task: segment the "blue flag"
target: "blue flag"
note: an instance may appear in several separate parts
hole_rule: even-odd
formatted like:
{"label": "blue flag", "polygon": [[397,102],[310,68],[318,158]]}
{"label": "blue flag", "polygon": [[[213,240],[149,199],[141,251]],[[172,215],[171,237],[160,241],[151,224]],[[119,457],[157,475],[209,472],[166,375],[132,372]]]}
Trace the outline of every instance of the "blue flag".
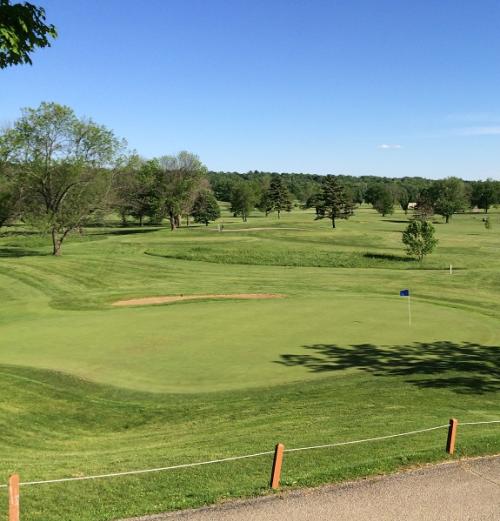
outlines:
{"label": "blue flag", "polygon": [[405,289],[400,291],[400,296],[407,297],[411,296],[410,295],[409,289]]}

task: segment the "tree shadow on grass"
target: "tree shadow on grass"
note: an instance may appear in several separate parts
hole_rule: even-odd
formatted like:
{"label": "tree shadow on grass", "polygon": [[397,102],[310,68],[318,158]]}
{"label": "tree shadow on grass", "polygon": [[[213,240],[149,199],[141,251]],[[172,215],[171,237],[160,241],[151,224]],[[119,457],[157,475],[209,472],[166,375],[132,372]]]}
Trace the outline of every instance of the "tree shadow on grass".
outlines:
{"label": "tree shadow on grass", "polygon": [[416,342],[412,344],[397,346],[378,346],[371,344],[362,344],[343,347],[333,344],[323,344],[305,345],[305,349],[310,350],[314,354],[283,354],[277,363],[290,367],[302,366],[315,373],[333,372],[353,368],[361,369],[376,376],[399,376],[408,377],[406,381],[421,388],[441,388],[464,394],[482,394],[500,391],[500,346],[488,346],[467,342],[457,343],[449,341],[437,341],[432,343]]}
{"label": "tree shadow on grass", "polygon": [[51,253],[40,252],[36,250],[28,250],[23,248],[15,247],[4,247],[0,249],[0,258],[15,258],[33,256],[47,256]]}
{"label": "tree shadow on grass", "polygon": [[125,236],[139,234],[145,234],[149,233],[156,232],[160,229],[160,227],[150,229],[130,228],[117,229],[111,230],[92,233],[91,236],[93,235],[98,236],[102,235]]}
{"label": "tree shadow on grass", "polygon": [[368,252],[363,254],[363,257],[373,259],[387,260],[390,261],[411,262],[415,263],[416,261],[411,257],[392,254],[386,254],[378,253]]}
{"label": "tree shadow on grass", "polygon": [[2,231],[0,231],[0,237],[5,238],[18,237],[39,236],[43,235],[38,231],[18,230],[16,230],[9,226],[9,227],[2,228]]}

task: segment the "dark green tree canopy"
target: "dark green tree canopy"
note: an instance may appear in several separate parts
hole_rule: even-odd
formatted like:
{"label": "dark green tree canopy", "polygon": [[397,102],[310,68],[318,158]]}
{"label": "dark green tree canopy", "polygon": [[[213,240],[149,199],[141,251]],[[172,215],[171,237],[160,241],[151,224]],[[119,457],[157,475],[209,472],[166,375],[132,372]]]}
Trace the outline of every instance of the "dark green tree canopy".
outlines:
{"label": "dark green tree canopy", "polygon": [[281,211],[285,211],[290,212],[292,208],[292,201],[288,190],[284,183],[283,179],[279,176],[274,176],[271,180],[267,195],[266,201],[267,205],[266,209],[269,211],[276,211],[279,219]]}
{"label": "dark green tree canopy", "polygon": [[114,207],[118,212],[122,219],[122,224],[126,225],[127,215],[139,220],[141,227],[146,216],[153,222],[155,222],[159,211],[159,204],[156,192],[156,183],[161,170],[159,161],[154,159],[146,161],[136,155],[132,155],[117,172],[114,178]]}
{"label": "dark green tree canopy", "polygon": [[332,224],[332,228],[336,228],[336,219],[348,219],[353,213],[353,204],[348,193],[343,186],[339,183],[337,178],[332,175],[327,175],[323,181],[321,193],[316,198],[316,219],[330,218]]}
{"label": "dark green tree canopy", "polygon": [[0,68],[5,68],[12,65],[25,64],[32,64],[30,55],[35,49],[51,46],[50,39],[58,36],[54,24],[46,25],[45,10],[28,2],[12,4],[10,0],[0,0]]}
{"label": "dark green tree canopy", "polygon": [[446,179],[437,181],[430,187],[432,202],[433,200],[434,211],[445,218],[446,223],[448,223],[450,218],[456,213],[459,212],[464,211],[467,205],[467,201],[464,182],[456,177],[450,177]]}
{"label": "dark green tree canopy", "polygon": [[16,184],[4,174],[2,173],[2,169],[0,166],[0,228],[4,225],[8,224],[17,217],[19,210],[20,195]]}
{"label": "dark green tree canopy", "polygon": [[367,190],[366,195],[366,201],[371,204],[375,210],[384,216],[394,213],[394,204],[397,188],[385,183],[378,182],[370,185]]}
{"label": "dark green tree canopy", "polygon": [[500,182],[488,179],[485,181],[477,181],[472,186],[471,201],[471,205],[484,210],[486,214],[493,204],[500,202]]}
{"label": "dark green tree canopy", "polygon": [[417,201],[416,212],[420,219],[426,219],[432,215],[437,214],[443,216],[447,224],[450,218],[456,213],[464,211],[469,203],[465,183],[461,180],[455,177],[449,177],[449,178],[435,181],[428,187],[421,191]]}
{"label": "dark green tree canopy", "polygon": [[202,223],[208,226],[209,222],[217,220],[221,216],[220,208],[215,197],[210,190],[205,189],[200,191],[194,201],[191,213],[195,222]]}
{"label": "dark green tree canopy", "polygon": [[251,186],[247,183],[241,181],[234,186],[231,195],[231,211],[234,216],[242,216],[243,221],[247,221],[248,216],[253,209],[257,201],[255,192],[253,191]]}

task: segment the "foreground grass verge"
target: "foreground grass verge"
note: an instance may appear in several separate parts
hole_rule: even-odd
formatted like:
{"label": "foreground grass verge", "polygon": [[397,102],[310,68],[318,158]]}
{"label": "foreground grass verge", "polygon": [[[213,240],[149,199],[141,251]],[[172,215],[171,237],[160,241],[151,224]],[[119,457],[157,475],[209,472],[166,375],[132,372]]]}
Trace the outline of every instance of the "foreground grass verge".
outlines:
{"label": "foreground grass verge", "polygon": [[[463,421],[484,421],[498,418],[499,390],[465,390],[457,383],[468,374],[448,373],[449,385],[440,388],[438,378],[430,386],[429,373],[416,380],[403,376],[378,376],[365,372],[309,382],[242,391],[188,395],[146,394],[92,384],[58,373],[5,366],[0,369],[1,393],[11,398],[0,414],[2,430],[0,441],[6,450],[0,468],[3,483],[11,472],[19,472],[24,481],[86,475],[171,465],[270,450],[278,440],[289,448],[380,436],[443,424],[453,415]],[[244,497],[267,493],[272,456],[263,456],[253,459],[137,476],[112,478],[94,481],[41,485],[22,488],[23,519],[31,521],[104,520],[203,505],[229,498]],[[285,454],[282,484],[286,487],[307,486],[393,471],[407,466],[446,459],[444,451],[446,429],[407,437],[358,445]],[[459,427],[457,457],[500,452],[500,426]],[[16,423],[8,422],[11,411],[18,411]]]}

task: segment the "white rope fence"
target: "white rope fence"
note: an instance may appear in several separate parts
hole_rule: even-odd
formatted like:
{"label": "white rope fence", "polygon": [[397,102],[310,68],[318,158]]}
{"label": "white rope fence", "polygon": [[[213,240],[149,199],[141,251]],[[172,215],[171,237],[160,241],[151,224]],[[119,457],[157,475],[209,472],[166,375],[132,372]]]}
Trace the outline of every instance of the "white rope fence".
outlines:
{"label": "white rope fence", "polygon": [[[22,482],[18,484],[21,486],[27,486],[45,484],[90,480],[135,475],[187,468],[247,459],[268,455],[276,454],[274,450],[244,455],[223,458],[200,462],[189,463],[155,468],[127,471],[94,475],[45,480]],[[447,424],[421,429],[388,435],[357,440],[303,447],[284,449],[283,452],[295,452],[351,445],[384,440],[399,437],[414,435],[450,427]],[[500,419],[490,421],[468,422],[459,423],[461,426],[472,425],[479,425],[500,423]],[[0,488],[7,488],[9,485],[0,484]]]}
{"label": "white rope fence", "polygon": [[[128,471],[88,476],[77,477],[48,480],[25,482],[20,483],[21,486],[34,485],[52,483],[57,483],[75,481],[79,481],[97,479],[124,476],[158,472],[162,471],[186,468],[212,464],[245,459],[252,458],[264,455],[269,455],[274,453],[274,451],[267,451],[258,453],[246,455],[231,457],[201,462],[175,465],[171,466],[148,469]],[[1,485],[2,487],[6,487],[6,485]]]}
{"label": "white rope fence", "polygon": [[308,450],[325,448],[334,447],[357,444],[367,442],[376,441],[398,437],[411,435],[440,429],[444,428],[448,428],[448,424],[438,426],[419,430],[418,430],[395,434],[378,437],[369,438],[358,440],[343,442],[321,445],[288,449],[285,449],[284,452],[295,452]]}
{"label": "white rope fence", "polygon": [[461,427],[462,426],[467,425],[474,425],[489,424],[500,423],[500,420],[494,420],[490,421],[472,422],[460,422]]}

